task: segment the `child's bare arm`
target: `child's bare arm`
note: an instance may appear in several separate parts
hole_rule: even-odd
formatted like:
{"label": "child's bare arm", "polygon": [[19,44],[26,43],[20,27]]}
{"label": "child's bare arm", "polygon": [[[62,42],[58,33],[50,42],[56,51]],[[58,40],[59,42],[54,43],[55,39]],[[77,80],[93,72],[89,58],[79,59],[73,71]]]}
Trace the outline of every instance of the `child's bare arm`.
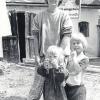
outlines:
{"label": "child's bare arm", "polygon": [[[76,75],[82,71],[83,71],[88,67],[89,63],[89,59],[88,58],[84,58],[86,59],[83,59],[79,62],[76,60],[74,58],[69,66],[71,68],[69,68],[71,71],[70,75],[71,74],[72,75]],[[72,71],[71,69],[72,67]]]}
{"label": "child's bare arm", "polygon": [[71,75],[75,75],[82,71],[82,68],[81,68],[78,60],[77,57],[76,51],[73,51],[70,56],[68,62],[67,68],[68,68],[70,76]]}
{"label": "child's bare arm", "polygon": [[72,69],[70,74],[73,75],[75,75],[82,71],[82,69],[79,64],[74,58],[72,61],[72,65],[69,66],[72,68]]}

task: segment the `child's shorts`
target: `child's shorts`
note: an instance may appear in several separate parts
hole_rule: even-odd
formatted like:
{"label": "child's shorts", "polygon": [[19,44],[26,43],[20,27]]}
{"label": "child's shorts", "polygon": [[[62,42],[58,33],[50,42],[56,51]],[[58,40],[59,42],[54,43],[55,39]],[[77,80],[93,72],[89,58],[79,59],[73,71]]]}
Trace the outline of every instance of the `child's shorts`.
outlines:
{"label": "child's shorts", "polygon": [[79,85],[71,86],[67,84],[66,83],[65,90],[68,100],[86,100],[86,87],[83,85]]}

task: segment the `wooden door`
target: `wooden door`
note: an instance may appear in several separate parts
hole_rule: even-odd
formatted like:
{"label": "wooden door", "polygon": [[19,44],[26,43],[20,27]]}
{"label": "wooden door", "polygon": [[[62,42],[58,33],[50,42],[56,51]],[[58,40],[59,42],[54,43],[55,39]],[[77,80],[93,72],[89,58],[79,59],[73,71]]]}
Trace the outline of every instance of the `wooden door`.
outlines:
{"label": "wooden door", "polygon": [[[26,12],[25,15],[25,35],[26,49],[26,58],[33,58],[34,56],[34,44],[33,46],[34,40],[34,36],[32,34],[31,28],[32,16],[33,16],[32,13]],[[34,16],[35,18],[35,13]]]}

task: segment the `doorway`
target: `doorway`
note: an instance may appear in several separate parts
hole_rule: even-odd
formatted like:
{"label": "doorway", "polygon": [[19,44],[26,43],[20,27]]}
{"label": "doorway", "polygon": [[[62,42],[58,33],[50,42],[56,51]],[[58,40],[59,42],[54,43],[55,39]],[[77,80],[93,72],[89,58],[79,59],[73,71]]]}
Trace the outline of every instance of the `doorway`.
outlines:
{"label": "doorway", "polygon": [[22,58],[25,58],[26,57],[25,44],[25,13],[19,12],[21,13],[17,13],[17,19],[18,27],[18,31],[19,45],[19,51],[20,53],[19,52],[20,58],[21,63],[22,62]]}

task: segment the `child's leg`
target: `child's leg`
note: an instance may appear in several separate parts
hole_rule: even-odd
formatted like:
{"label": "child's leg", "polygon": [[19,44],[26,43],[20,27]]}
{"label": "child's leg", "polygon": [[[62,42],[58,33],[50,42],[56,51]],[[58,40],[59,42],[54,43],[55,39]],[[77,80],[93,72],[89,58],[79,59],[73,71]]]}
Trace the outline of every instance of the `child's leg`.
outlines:
{"label": "child's leg", "polygon": [[35,71],[33,83],[29,93],[29,95],[27,99],[28,100],[39,100],[42,94],[43,90],[43,89],[45,78],[41,76],[37,73],[37,68],[35,68]]}
{"label": "child's leg", "polygon": [[65,88],[66,93],[68,100],[86,100],[86,87],[85,89],[84,85],[76,86],[72,86],[66,85]]}

